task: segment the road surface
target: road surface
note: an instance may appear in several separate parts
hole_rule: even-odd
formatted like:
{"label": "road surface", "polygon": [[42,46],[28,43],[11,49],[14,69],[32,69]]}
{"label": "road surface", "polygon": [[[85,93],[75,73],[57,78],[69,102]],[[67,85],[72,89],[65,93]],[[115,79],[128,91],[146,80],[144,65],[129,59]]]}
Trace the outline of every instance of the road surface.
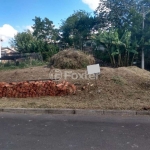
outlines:
{"label": "road surface", "polygon": [[62,115],[48,115],[26,114],[18,114],[4,113],[0,113],[0,150],[150,150],[150,116],[137,116],[133,117],[121,116],[100,116]]}

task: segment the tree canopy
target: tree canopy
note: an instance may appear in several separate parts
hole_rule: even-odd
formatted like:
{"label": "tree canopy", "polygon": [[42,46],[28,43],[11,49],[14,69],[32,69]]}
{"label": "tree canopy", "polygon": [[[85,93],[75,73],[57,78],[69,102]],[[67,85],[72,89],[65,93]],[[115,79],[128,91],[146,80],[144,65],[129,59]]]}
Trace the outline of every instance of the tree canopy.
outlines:
{"label": "tree canopy", "polygon": [[126,31],[130,31],[132,33],[131,36],[130,43],[132,44],[133,41],[137,43],[138,47],[134,47],[139,51],[139,55],[142,52],[140,51],[150,49],[150,25],[149,27],[150,19],[150,0],[139,0],[141,1],[135,0],[111,0],[103,1],[105,0],[100,0],[99,6],[97,8],[95,12],[95,16],[97,21],[98,30],[99,29],[102,31],[106,30],[108,32],[113,29],[117,29],[118,35],[120,39]]}
{"label": "tree canopy", "polygon": [[33,36],[34,36],[38,39],[46,41],[51,43],[52,42],[56,42],[56,41],[59,37],[59,31],[53,27],[56,27],[53,25],[53,21],[52,21],[45,17],[46,18],[42,19],[39,17],[34,17],[36,18],[32,19],[34,22],[33,26],[32,27],[34,31],[33,32]]}
{"label": "tree canopy", "polygon": [[94,19],[93,18],[90,14],[85,11],[81,10],[77,11],[76,11],[64,21],[63,20],[60,29],[61,33],[62,31],[62,39],[64,43],[68,43],[71,46],[78,47],[76,48],[83,49],[83,42],[89,37],[94,23]]}
{"label": "tree canopy", "polygon": [[[79,10],[75,11],[65,19],[61,21],[60,28],[56,29],[53,23],[50,19],[46,17],[43,19],[39,17],[35,17],[33,20],[33,33],[26,31],[17,34],[11,43],[19,52],[40,52],[45,53],[49,52],[53,49],[58,49],[57,45],[61,46],[64,45],[67,47],[72,47],[83,50],[85,43],[92,41],[96,45],[92,47],[94,52],[97,46],[101,44],[105,47],[105,49],[109,56],[113,65],[118,63],[118,66],[124,66],[131,65],[136,57],[140,63],[142,49],[146,54],[146,62],[149,63],[148,58],[150,46],[150,0],[100,0],[99,5],[93,14],[87,12],[83,10]],[[103,55],[102,51],[99,55]],[[98,52],[97,55],[94,57],[98,57]],[[58,45],[55,43],[59,43]]]}

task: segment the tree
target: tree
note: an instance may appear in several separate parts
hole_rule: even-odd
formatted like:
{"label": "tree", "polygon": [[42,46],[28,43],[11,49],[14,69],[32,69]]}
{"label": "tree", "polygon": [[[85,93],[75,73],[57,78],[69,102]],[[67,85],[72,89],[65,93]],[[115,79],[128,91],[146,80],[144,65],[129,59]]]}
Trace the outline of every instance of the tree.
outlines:
{"label": "tree", "polygon": [[[142,0],[137,2],[137,6],[134,14],[135,14],[139,17],[135,17],[137,18],[133,20],[134,24],[132,28],[132,30],[134,33],[133,35],[137,37],[139,45],[139,49],[141,53],[142,57],[141,62],[141,66],[143,70],[145,67],[144,51],[146,51],[148,47],[149,49],[150,47],[150,41],[149,43],[150,35],[150,29],[149,25],[150,21],[150,0]],[[138,28],[139,29],[135,31],[134,28],[135,30],[135,23],[137,28],[136,29]],[[138,23],[137,21],[138,19]]]}
{"label": "tree", "polygon": [[33,37],[32,33],[28,30],[20,33],[18,33],[16,34],[12,40],[11,38],[10,45],[15,48],[18,52],[25,53],[34,52],[38,52],[39,50],[37,47],[37,42],[35,37]]}
{"label": "tree", "polygon": [[76,11],[64,21],[62,21],[62,26],[61,24],[60,30],[62,33],[62,37],[63,37],[62,41],[69,44],[69,46],[73,46],[81,49],[82,51],[83,47],[83,43],[91,33],[92,28],[94,23],[94,20],[92,16],[88,13],[82,10],[78,10],[80,11]]}
{"label": "tree", "polygon": [[39,17],[35,17],[35,19],[31,19],[35,22],[34,23],[32,27],[34,31],[33,33],[33,37],[34,36],[38,39],[46,41],[50,43],[52,43],[53,42],[54,44],[59,37],[59,30],[55,29],[52,20],[51,22],[48,18],[44,18],[43,20]]}
{"label": "tree", "polygon": [[53,44],[50,44],[45,41],[41,40],[42,39],[37,39],[36,37],[32,35],[32,33],[28,30],[29,31],[20,32],[22,33],[17,33],[14,38],[10,41],[11,46],[13,46],[18,52],[23,53],[30,53],[37,52],[35,53],[40,52],[43,56],[43,60],[46,60],[53,55],[58,52],[58,47]]}
{"label": "tree", "polygon": [[[129,31],[125,31],[121,37],[120,39],[119,36],[119,35],[117,30],[112,29],[108,31],[105,31],[99,30],[99,33],[97,35],[93,35],[93,39],[96,41],[97,45],[101,45],[100,44],[104,45],[105,49],[108,53],[112,66],[128,66],[130,62],[131,66],[132,65],[134,58],[137,53],[136,49],[137,49],[138,46],[136,42],[137,42],[136,39],[133,43],[131,40],[131,32]],[[130,57],[130,53],[132,53],[132,60]],[[117,55],[118,59],[116,57]]]}
{"label": "tree", "polygon": [[127,19],[129,19],[128,17],[132,8],[136,7],[136,1],[134,0],[110,0],[104,1],[106,0],[100,0],[99,6],[97,8],[95,12],[95,15],[97,19],[99,24],[99,28],[101,28],[108,27],[106,28],[112,27],[116,28],[120,30],[126,30],[124,29],[128,26],[130,26],[131,22]]}
{"label": "tree", "polygon": [[[107,29],[105,28],[106,26],[108,30],[110,27],[118,30],[119,38],[121,38],[121,37],[126,30],[130,31],[132,33],[131,35],[131,39],[133,42],[135,38],[138,46],[138,52],[139,50],[141,55],[141,51],[144,52],[144,50],[147,50],[149,46],[148,46],[150,35],[150,25],[149,27],[150,19],[150,13],[147,13],[147,15],[144,15],[147,10],[149,10],[150,12],[150,0],[138,0],[140,1],[134,0],[108,0],[104,2],[104,0],[100,0],[101,3],[99,5],[95,12],[95,16],[99,22],[98,21],[99,28],[103,29],[103,30]],[[108,9],[109,7],[109,11],[106,12],[106,8]]]}

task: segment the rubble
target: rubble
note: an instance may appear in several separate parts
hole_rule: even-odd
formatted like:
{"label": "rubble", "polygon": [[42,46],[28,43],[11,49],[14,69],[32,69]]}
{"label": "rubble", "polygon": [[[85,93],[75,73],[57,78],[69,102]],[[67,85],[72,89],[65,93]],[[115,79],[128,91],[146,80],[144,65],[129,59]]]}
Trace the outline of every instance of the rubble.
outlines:
{"label": "rubble", "polygon": [[76,92],[76,87],[75,85],[68,82],[64,81],[61,83],[57,84],[53,81],[51,80],[47,80],[49,81],[33,81],[15,82],[8,83],[4,82],[0,82],[0,98],[4,97],[19,98],[35,97],[46,96],[61,96],[71,94],[75,94]]}

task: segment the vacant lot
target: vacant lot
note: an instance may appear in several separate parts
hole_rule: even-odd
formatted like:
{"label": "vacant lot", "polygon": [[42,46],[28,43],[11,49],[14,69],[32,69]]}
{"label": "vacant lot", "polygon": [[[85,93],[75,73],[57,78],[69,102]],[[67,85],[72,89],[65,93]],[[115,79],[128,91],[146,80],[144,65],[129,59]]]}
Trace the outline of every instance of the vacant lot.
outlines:
{"label": "vacant lot", "polygon": [[[77,92],[75,95],[71,95],[60,97],[43,97],[22,99],[16,98],[4,98],[0,99],[0,107],[11,107],[15,108],[20,107],[24,108],[28,107],[33,108],[77,108],[93,109],[91,108],[98,109],[129,109],[134,110],[149,109],[150,105],[150,72],[141,69],[136,67],[125,67],[115,68],[101,67],[101,73],[97,80],[97,88],[94,80],[86,79],[72,79],[68,77],[66,80],[73,83],[77,86]],[[0,71],[0,82],[14,82],[30,80],[40,80],[49,78],[49,74],[51,70],[45,66],[41,66],[39,67],[35,67],[23,69],[19,69],[7,71]],[[83,70],[61,70],[62,74],[65,75],[64,71],[71,71],[74,73],[83,73],[87,70]],[[64,77],[60,79],[64,81]],[[55,81],[60,82],[62,81]]]}

